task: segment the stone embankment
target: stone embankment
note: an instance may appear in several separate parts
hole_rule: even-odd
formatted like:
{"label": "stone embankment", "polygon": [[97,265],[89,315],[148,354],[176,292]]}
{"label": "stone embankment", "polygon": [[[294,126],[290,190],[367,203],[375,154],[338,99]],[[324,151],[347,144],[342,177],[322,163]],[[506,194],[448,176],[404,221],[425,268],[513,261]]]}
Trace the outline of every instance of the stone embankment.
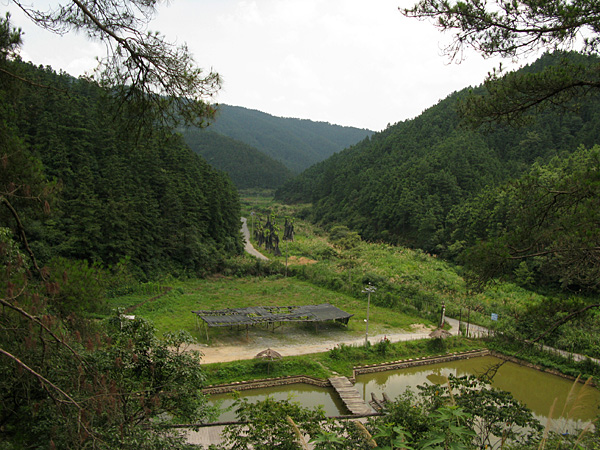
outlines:
{"label": "stone embankment", "polygon": [[486,349],[479,350],[473,350],[466,352],[447,354],[449,355],[441,355],[410,359],[370,365],[358,366],[353,369],[353,380],[355,381],[357,375],[384,371],[402,369],[411,367],[435,364],[458,360],[467,359],[489,355],[490,351]]}
{"label": "stone embankment", "polygon": [[202,389],[202,392],[207,395],[220,394],[252,389],[280,386],[301,383],[322,387],[331,387],[330,383],[326,380],[308,376],[288,376],[286,377],[279,377],[266,379],[236,382],[211,386]]}
{"label": "stone embankment", "polygon": [[[330,381],[308,376],[289,376],[257,380],[243,381],[212,386],[208,386],[202,390],[207,395],[227,393],[251,389],[288,385],[298,383],[303,383],[321,387],[331,387]],[[410,367],[433,364],[488,355],[490,351],[486,349],[458,353],[401,360],[385,363],[362,366],[358,366],[353,369],[353,376],[349,379],[355,383],[356,375],[381,371],[399,369]]]}

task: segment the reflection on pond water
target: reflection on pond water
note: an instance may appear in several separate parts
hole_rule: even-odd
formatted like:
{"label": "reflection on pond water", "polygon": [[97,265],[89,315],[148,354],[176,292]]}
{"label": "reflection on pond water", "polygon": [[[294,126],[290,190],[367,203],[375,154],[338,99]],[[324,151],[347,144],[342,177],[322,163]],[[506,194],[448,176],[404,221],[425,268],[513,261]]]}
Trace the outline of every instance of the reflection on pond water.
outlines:
{"label": "reflection on pond water", "polygon": [[[573,386],[573,382],[560,377],[506,361],[500,368],[493,380],[492,386],[512,393],[514,397],[529,407],[544,425],[556,397],[556,403],[553,416],[563,418],[557,422],[557,428],[563,430],[571,430],[575,427],[582,427],[598,415],[600,404],[600,390],[588,387],[583,390],[583,383],[574,387],[574,398],[578,400],[565,406],[567,397]],[[479,357],[474,358],[411,368],[367,374],[357,376],[356,388],[365,398],[370,399],[372,391],[380,398],[383,392],[393,399],[409,388],[417,392],[416,386],[426,384],[444,384],[448,375],[460,376],[481,374],[502,360],[494,357]]]}
{"label": "reflection on pond water", "polygon": [[[588,387],[583,390],[583,384],[576,385],[574,390],[576,402],[565,407],[565,402],[574,383],[569,380],[510,362],[505,362],[494,377],[493,386],[512,393],[514,397],[527,405],[544,425],[555,398],[557,399],[553,417],[564,417],[555,421],[554,429],[566,431],[581,428],[598,415],[600,404],[600,390]],[[446,382],[446,377],[451,374],[457,377],[467,375],[479,375],[502,360],[492,357],[480,357],[475,358],[362,375],[357,376],[356,388],[368,402],[373,391],[380,399],[383,392],[393,399],[409,388],[417,392],[417,386],[429,383],[441,384]],[[328,416],[349,414],[340,398],[331,388],[323,388],[299,383],[291,385],[240,391],[240,396],[245,397],[252,401],[258,401],[270,396],[277,400],[290,399],[310,408],[321,405]],[[220,404],[222,409],[230,408],[234,401],[232,394],[219,394],[211,396],[211,401]],[[235,412],[230,410],[225,412],[219,417],[219,421],[235,421]]]}

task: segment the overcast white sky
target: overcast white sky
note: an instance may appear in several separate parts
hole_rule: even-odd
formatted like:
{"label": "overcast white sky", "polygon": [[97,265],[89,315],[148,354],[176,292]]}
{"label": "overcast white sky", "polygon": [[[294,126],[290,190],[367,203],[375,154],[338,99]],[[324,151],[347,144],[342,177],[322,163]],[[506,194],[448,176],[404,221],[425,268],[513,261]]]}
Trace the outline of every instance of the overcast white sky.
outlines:
{"label": "overcast white sky", "polygon": [[[403,17],[398,10],[399,6],[408,7],[415,2],[408,0],[173,0],[162,6],[149,28],[161,32],[173,41],[186,42],[200,67],[217,71],[224,78],[224,86],[214,101],[258,110],[278,116],[308,119],[380,131],[390,124],[414,117],[451,93],[471,85],[479,85],[500,60],[486,60],[473,52],[460,64],[452,63],[440,52],[451,36],[442,34],[430,23]],[[21,56],[26,60],[60,69],[77,76],[95,68],[95,56],[104,54],[103,46],[76,35],[58,37],[37,28],[15,8],[9,0],[0,0],[1,7],[12,12],[14,24],[26,31]],[[50,1],[30,1],[41,8]]]}

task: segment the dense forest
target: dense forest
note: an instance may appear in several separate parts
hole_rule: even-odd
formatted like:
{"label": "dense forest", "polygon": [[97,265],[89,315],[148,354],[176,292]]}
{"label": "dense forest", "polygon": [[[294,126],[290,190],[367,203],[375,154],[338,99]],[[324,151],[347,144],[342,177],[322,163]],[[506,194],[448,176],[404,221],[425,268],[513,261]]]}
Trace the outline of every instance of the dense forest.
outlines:
{"label": "dense forest", "polygon": [[[115,111],[111,112],[105,93],[95,84],[44,68],[13,61],[9,69],[31,83],[17,83],[12,91],[3,85],[3,97],[11,101],[4,103],[4,120],[21,150],[5,155],[4,182],[19,185],[31,185],[29,181],[16,178],[16,162],[13,158],[26,156],[39,170],[40,184],[44,179],[53,184],[53,194],[47,202],[53,213],[46,217],[22,216],[32,250],[43,263],[59,256],[110,266],[127,259],[140,277],[156,276],[162,273],[199,274],[216,269],[222,259],[240,251],[239,210],[237,192],[228,176],[216,170],[190,150],[180,137],[172,133],[130,129],[117,125],[129,123]],[[12,223],[4,211],[3,223]]]}
{"label": "dense forest", "polygon": [[188,128],[183,135],[186,142],[192,150],[201,156],[214,167],[227,173],[238,189],[258,188],[269,189],[275,189],[279,187],[293,176],[291,171],[280,162],[273,159],[252,146],[220,134],[208,130]]}
{"label": "dense forest", "polygon": [[[216,119],[210,123],[209,130],[242,142],[257,149],[261,152],[280,162],[293,172],[298,173],[312,165],[325,159],[337,152],[373,134],[370,130],[347,127],[321,122],[291,118],[276,117],[263,112],[235,106],[219,105]],[[190,146],[202,131],[196,128],[182,128],[181,132]]]}
{"label": "dense forest", "polygon": [[[508,198],[509,184],[523,175],[534,176],[530,171],[541,171],[540,167],[553,161],[553,167],[581,147],[590,148],[600,142],[599,96],[593,95],[568,103],[563,110],[540,113],[527,125],[517,128],[495,124],[484,130],[463,126],[456,109],[472,91],[466,89],[451,95],[412,120],[398,123],[312,167],[278,190],[277,198],[290,202],[312,202],[310,216],[320,224],[344,224],[359,232],[365,239],[415,247],[450,258],[460,255],[467,259],[463,252],[477,242],[490,240],[509,227],[509,218],[518,216],[515,211],[524,207],[515,196]],[[531,65],[520,70],[526,73],[535,73],[551,65],[559,65],[565,56],[582,64],[597,64],[597,57],[586,57],[576,54],[547,54]],[[553,281],[577,287],[581,283],[594,288],[595,284],[572,278],[568,280],[554,270]],[[515,265],[506,264],[491,271],[490,276],[511,273]],[[530,182],[530,190],[521,194],[533,193],[532,186],[540,183]],[[585,225],[592,226],[595,219],[588,218]],[[590,161],[583,161],[579,167],[589,166]],[[535,267],[549,266],[540,263],[538,258]],[[513,263],[520,264],[519,258],[515,257]],[[481,257],[474,265],[481,265]]]}
{"label": "dense forest", "polygon": [[[160,424],[177,417],[192,422],[204,420],[208,411],[198,390],[203,380],[197,352],[178,352],[192,340],[188,333],[178,332],[157,336],[152,323],[140,318],[124,322],[120,311],[108,312],[105,304],[108,293],[138,285],[141,281],[173,275],[199,276],[219,270],[223,260],[241,252],[240,213],[238,194],[230,178],[193,153],[173,130],[176,118],[199,124],[212,116],[212,108],[195,94],[212,87],[214,76],[201,77],[201,72],[190,65],[187,49],[170,46],[160,35],[137,31],[141,18],[132,18],[129,2],[68,2],[59,11],[45,12],[43,20],[84,31],[92,38],[112,39],[113,58],[107,59],[95,82],[19,61],[22,31],[11,24],[9,14],[0,20],[0,266],[0,447],[4,449],[43,448],[62,449],[87,448],[184,448],[184,438],[166,430]],[[97,26],[108,14],[111,31],[103,25]],[[182,103],[168,94],[188,95]],[[129,40],[119,37],[124,30]],[[33,15],[40,11],[27,9]]]}
{"label": "dense forest", "polygon": [[[187,331],[157,333],[149,320],[99,308],[109,298],[144,287],[140,280],[164,280],[171,276],[201,276],[224,268],[224,274],[288,276],[288,266],[276,260],[268,263],[227,258],[241,253],[240,203],[231,177],[217,170],[190,149],[169,119],[185,118],[200,125],[212,121],[214,109],[199,94],[219,88],[217,74],[205,76],[190,61],[186,48],[172,48],[159,33],[146,33],[155,1],[115,2],[65,2],[47,13],[19,4],[40,26],[59,33],[76,30],[108,44],[108,58],[95,82],[19,61],[21,31],[0,18],[0,291],[0,448],[41,448],[154,449],[189,448],[183,435],[167,425],[208,421],[212,412],[200,390],[206,380],[200,352],[186,350],[194,341]],[[280,198],[314,202],[310,214],[317,222],[339,226],[329,230],[336,243],[316,242],[314,250],[334,268],[329,274],[307,264],[289,274],[340,289],[346,286],[364,294],[365,283],[379,283],[379,306],[396,307],[409,295],[413,308],[439,298],[415,285],[403,286],[403,269],[383,255],[384,245],[371,246],[372,255],[388,267],[360,277],[350,271],[360,263],[352,253],[361,241],[341,223],[356,229],[367,239],[409,245],[459,259],[488,277],[510,272],[521,284],[560,283],[564,288],[598,288],[597,248],[599,166],[597,103],[593,97],[570,106],[570,113],[538,115],[536,123],[517,130],[496,125],[485,133],[462,127],[455,108],[469,93],[455,93],[414,120],[401,123],[373,136],[366,130],[334,130],[331,125],[277,118],[287,131],[278,131],[271,117],[260,112],[264,126],[246,122],[244,109],[230,109],[240,117],[235,125],[224,120],[230,107],[224,107],[212,128],[255,147],[296,171],[332,155],[280,190]],[[412,400],[396,404],[400,416],[428,422],[421,436],[449,446],[456,435],[465,435],[463,449],[475,446],[469,426],[447,418],[450,432],[439,440],[441,415],[464,412],[426,399],[429,409]],[[552,317],[571,318],[570,308],[579,298],[562,303],[545,302],[514,311],[513,326],[539,329]],[[286,170],[244,148],[244,153],[287,178]],[[480,407],[480,388],[463,401],[467,407]],[[322,448],[332,448],[325,439],[345,447],[335,434],[321,435]],[[263,174],[247,172],[237,183],[256,183]],[[440,281],[445,296],[450,290],[437,269],[427,282]],[[527,71],[554,64],[554,56],[546,56]],[[593,329],[582,318],[574,339]],[[385,356],[390,342],[384,339],[373,350]],[[230,141],[205,133],[208,139],[231,148]],[[423,263],[427,258],[421,250],[410,257]],[[163,305],[171,309],[173,296],[163,295]],[[265,435],[265,422],[251,417]],[[506,411],[502,402],[486,411]],[[599,305],[574,305],[584,312]],[[285,416],[271,406],[279,424]],[[165,285],[149,283],[166,295]],[[349,254],[344,261],[336,244]],[[392,247],[398,257],[406,249]],[[423,272],[410,274],[418,282]],[[342,153],[333,153],[360,140]],[[493,423],[507,423],[505,415]],[[338,436],[352,436],[342,429]],[[532,425],[527,415],[522,424]]]}

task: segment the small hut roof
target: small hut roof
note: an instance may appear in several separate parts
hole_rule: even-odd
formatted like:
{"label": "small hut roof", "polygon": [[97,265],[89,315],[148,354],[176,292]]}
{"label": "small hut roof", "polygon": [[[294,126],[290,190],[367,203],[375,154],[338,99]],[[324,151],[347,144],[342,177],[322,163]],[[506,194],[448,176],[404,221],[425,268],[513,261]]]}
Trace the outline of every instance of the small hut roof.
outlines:
{"label": "small hut roof", "polygon": [[255,357],[255,359],[261,359],[270,360],[281,359],[282,355],[275,351],[269,348],[267,349],[262,351],[258,353]]}
{"label": "small hut roof", "polygon": [[450,337],[451,335],[451,333],[447,331],[440,328],[438,328],[429,334],[430,337],[433,338],[443,338]]}

